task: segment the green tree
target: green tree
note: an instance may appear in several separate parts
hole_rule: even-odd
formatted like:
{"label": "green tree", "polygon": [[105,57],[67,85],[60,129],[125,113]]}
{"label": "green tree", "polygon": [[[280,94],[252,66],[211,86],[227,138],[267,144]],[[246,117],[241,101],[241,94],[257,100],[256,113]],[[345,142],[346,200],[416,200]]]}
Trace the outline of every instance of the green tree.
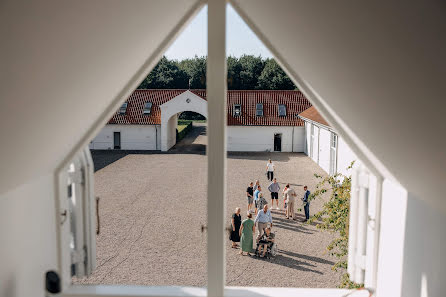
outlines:
{"label": "green tree", "polygon": [[186,72],[179,68],[177,61],[168,60],[164,55],[159,62],[155,67],[143,81],[138,88],[141,89],[182,89],[187,88],[188,84],[188,76]]}
{"label": "green tree", "polygon": [[256,57],[251,55],[244,55],[239,59],[240,69],[241,67],[240,76],[240,85],[243,86],[243,89],[250,90],[257,89],[258,85],[259,76],[260,77],[265,66],[263,60],[260,56]]}
{"label": "green tree", "polygon": [[[309,223],[315,222],[317,218],[323,222],[316,227],[323,230],[328,230],[340,234],[326,247],[331,255],[336,257],[339,261],[334,264],[332,269],[336,270],[341,269],[347,269],[348,241],[350,200],[351,186],[351,176],[346,176],[340,173],[338,173],[324,178],[316,174],[315,177],[322,180],[317,185],[315,191],[309,197],[310,201],[322,196],[325,193],[330,193],[330,199],[323,205],[323,209],[310,218]],[[344,273],[342,277],[340,287],[345,288],[358,288],[363,287],[363,284],[357,284],[350,281],[347,273]],[[353,161],[347,169],[351,169],[354,163]]]}
{"label": "green tree", "polygon": [[265,62],[265,66],[258,79],[258,89],[269,90],[292,90],[296,89],[296,87],[291,80],[281,68],[274,59],[267,59]]}
{"label": "green tree", "polygon": [[227,59],[227,81],[228,89],[233,90],[241,89],[241,80],[240,78],[241,66],[238,58],[230,56]]}
{"label": "green tree", "polygon": [[190,81],[190,89],[206,89],[206,65],[207,57],[199,57],[195,56],[195,58],[191,59],[187,59],[179,62],[179,66],[188,76],[188,84]]}

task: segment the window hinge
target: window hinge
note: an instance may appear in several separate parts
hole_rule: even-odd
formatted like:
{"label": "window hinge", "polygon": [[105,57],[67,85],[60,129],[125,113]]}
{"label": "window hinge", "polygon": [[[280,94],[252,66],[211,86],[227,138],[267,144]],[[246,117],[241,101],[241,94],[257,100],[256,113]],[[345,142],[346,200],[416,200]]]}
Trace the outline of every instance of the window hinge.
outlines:
{"label": "window hinge", "polygon": [[85,245],[82,249],[78,250],[71,251],[71,260],[72,264],[83,263],[87,263],[87,256],[86,247]]}

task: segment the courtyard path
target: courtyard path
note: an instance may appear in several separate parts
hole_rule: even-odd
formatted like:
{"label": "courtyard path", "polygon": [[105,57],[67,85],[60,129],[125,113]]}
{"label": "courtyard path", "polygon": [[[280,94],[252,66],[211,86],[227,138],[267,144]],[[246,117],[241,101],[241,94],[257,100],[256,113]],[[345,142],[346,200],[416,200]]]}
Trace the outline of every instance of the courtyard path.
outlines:
{"label": "courtyard path", "polygon": [[[206,286],[206,233],[201,233],[201,225],[207,223],[206,206],[206,189],[207,157],[202,154],[128,154],[95,173],[95,194],[101,197],[101,232],[97,239],[97,268],[91,278],[74,281],[89,284],[181,285]],[[336,259],[327,254],[325,248],[333,237],[331,233],[318,231],[316,227],[285,219],[282,211],[273,210],[274,228],[280,253],[273,261],[238,255],[238,250],[232,249],[228,239],[226,252],[227,272],[227,286],[336,287],[341,273],[330,270]],[[265,174],[266,160],[271,157],[276,166],[276,175],[282,187],[287,182],[292,183],[300,196],[303,192],[302,185],[307,184],[312,191],[317,182],[313,174],[325,174],[314,162],[303,154],[289,153],[232,153],[228,155],[227,176],[227,226],[235,207],[242,207],[242,219],[246,218],[246,200],[245,193],[248,182],[258,178],[263,186],[268,186]],[[312,214],[322,206],[322,201],[314,201],[310,209]],[[114,158],[111,154],[96,154],[94,158]]]}

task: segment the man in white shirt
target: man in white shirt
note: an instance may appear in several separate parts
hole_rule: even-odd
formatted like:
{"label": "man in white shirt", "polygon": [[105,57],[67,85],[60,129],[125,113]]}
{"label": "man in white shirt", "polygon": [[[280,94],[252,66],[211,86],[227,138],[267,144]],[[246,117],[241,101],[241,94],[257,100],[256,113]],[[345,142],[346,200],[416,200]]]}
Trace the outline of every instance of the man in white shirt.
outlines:
{"label": "man in white shirt", "polygon": [[266,169],[267,171],[267,179],[271,181],[273,181],[274,175],[274,163],[272,163],[271,159],[269,159],[267,165]]}
{"label": "man in white shirt", "polygon": [[268,209],[268,205],[264,205],[263,210],[260,210],[257,215],[255,219],[255,225],[257,222],[258,226],[258,232],[257,241],[258,243],[260,239],[268,226],[268,223],[270,223],[270,227],[272,227],[272,216],[270,210]]}

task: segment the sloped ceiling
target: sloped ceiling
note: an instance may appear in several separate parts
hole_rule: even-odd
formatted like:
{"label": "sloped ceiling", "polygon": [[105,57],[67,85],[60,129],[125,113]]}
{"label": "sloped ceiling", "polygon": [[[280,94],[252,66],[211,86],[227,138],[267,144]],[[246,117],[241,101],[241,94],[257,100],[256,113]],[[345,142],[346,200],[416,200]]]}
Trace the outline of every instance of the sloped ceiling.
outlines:
{"label": "sloped ceiling", "polygon": [[353,149],[364,148],[375,166],[388,177],[395,179],[417,196],[446,211],[446,195],[443,188],[446,177],[446,9],[443,1],[416,1],[408,2],[376,1],[232,0],[232,4],[278,59],[330,123],[339,130],[350,130],[351,137],[343,135],[356,145]]}
{"label": "sloped ceiling", "polygon": [[[90,129],[102,114],[110,115],[124,98],[132,91],[155,64],[176,34],[201,6],[201,1],[191,0],[152,0],[126,1],[106,0],[84,1],[23,1],[7,0],[0,3],[0,40],[1,46],[0,101],[0,139],[1,144],[0,165],[1,170],[0,194],[37,176],[50,173],[82,143],[88,143],[87,135],[93,135]],[[100,123],[105,124],[107,117]]]}

